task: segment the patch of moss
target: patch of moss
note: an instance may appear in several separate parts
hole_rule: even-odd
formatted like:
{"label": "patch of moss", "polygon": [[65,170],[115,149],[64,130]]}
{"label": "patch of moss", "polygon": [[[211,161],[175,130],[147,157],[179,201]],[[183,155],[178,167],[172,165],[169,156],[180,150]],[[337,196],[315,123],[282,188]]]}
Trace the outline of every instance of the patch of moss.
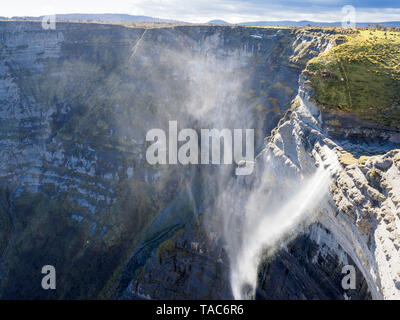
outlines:
{"label": "patch of moss", "polygon": [[374,156],[361,155],[360,157],[356,157],[355,155],[350,153],[346,151],[342,151],[337,153],[338,155],[339,162],[346,166],[349,165],[353,164],[358,163],[362,165],[365,165],[367,161],[377,157],[379,157],[382,155],[372,155]]}
{"label": "patch of moss", "polygon": [[358,163],[358,159],[357,159],[350,153],[347,152],[339,156],[339,162],[344,165],[350,165],[356,163]]}
{"label": "patch of moss", "polygon": [[376,181],[380,181],[382,178],[382,172],[379,170],[375,168],[373,168],[368,171],[368,175],[374,179]]}
{"label": "patch of moss", "polygon": [[341,126],[341,123],[337,120],[328,120],[324,122],[326,123],[326,124],[330,126],[337,126],[335,127]]}
{"label": "patch of moss", "polygon": [[363,165],[365,165],[369,158],[368,156],[361,156],[359,159],[359,163]]}
{"label": "patch of moss", "polygon": [[396,164],[400,162],[400,154],[396,156],[394,160],[394,164],[395,162]]}

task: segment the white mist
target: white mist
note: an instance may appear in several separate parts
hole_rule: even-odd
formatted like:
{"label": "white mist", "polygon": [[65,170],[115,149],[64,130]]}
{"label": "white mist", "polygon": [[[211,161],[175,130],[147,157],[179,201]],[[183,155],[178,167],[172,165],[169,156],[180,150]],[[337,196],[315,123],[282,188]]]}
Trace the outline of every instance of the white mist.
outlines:
{"label": "white mist", "polygon": [[[285,190],[286,181],[282,185],[278,180],[269,194],[265,193],[265,183],[270,183],[271,175],[268,168],[264,169],[269,173],[262,177],[267,181],[262,181],[260,187],[252,191],[244,207],[243,218],[241,222],[239,242],[229,251],[231,267],[231,285],[233,293],[235,299],[245,299],[254,297],[257,283],[257,270],[263,250],[276,247],[282,239],[295,231],[295,226],[307,218],[321,206],[324,197],[328,191],[331,173],[335,168],[336,156],[330,155],[326,161],[320,162],[320,166],[313,175],[298,182],[292,181],[296,186],[296,191]],[[279,169],[271,171],[276,175]],[[279,168],[284,171],[283,165]],[[268,200],[272,200],[270,206]],[[274,179],[281,179],[275,176]]]}

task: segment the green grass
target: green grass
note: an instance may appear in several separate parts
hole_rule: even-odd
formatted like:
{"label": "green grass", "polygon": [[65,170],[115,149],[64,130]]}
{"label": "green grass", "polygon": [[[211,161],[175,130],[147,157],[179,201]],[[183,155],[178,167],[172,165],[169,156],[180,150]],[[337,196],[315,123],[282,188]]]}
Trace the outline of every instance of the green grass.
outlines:
{"label": "green grass", "polygon": [[314,99],[320,104],[341,110],[357,112],[362,118],[372,120],[390,127],[400,128],[400,108],[395,108],[400,105],[400,33],[388,30],[362,30],[358,32],[344,35],[346,42],[336,46],[309,61],[305,73],[315,90]]}

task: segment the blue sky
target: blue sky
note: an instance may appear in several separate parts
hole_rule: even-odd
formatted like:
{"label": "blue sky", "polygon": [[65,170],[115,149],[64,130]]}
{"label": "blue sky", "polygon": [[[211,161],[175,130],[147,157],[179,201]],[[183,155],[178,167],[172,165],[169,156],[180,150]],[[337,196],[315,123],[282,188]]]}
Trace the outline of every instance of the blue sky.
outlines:
{"label": "blue sky", "polygon": [[34,0],[12,0],[1,4],[0,10],[0,16],[31,15],[36,16],[51,13],[126,13],[136,15],[143,15],[194,22],[204,22],[214,19],[222,19],[233,23],[238,22],[262,20],[302,20],[325,21],[342,21],[341,8],[345,5],[353,5],[356,9],[358,22],[400,21],[400,0],[355,0],[351,1],[341,0],[244,0],[120,0]]}

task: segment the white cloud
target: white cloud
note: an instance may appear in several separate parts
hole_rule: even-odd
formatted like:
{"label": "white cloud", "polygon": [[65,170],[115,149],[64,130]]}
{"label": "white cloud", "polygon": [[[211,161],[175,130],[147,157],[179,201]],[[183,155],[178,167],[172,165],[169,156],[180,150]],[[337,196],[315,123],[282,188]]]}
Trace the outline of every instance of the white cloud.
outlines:
{"label": "white cloud", "polygon": [[[47,7],[51,7],[58,13],[127,13],[135,15],[142,15],[179,20],[198,23],[205,22],[214,19],[222,19],[234,23],[247,21],[268,20],[302,20],[325,21],[329,22],[342,20],[341,5],[335,6],[336,0],[305,0],[301,1],[295,0],[270,1],[252,0],[243,1],[235,0],[216,0],[212,1],[202,0],[115,0],[111,1],[105,0],[71,0],[67,1],[53,0],[14,0],[8,2],[6,6],[0,6],[0,16],[32,15],[37,16],[44,14]],[[400,20],[400,8],[390,8],[380,9],[356,7],[357,11],[358,21],[365,21],[372,22]]]}
{"label": "white cloud", "polygon": [[[266,3],[254,3],[245,1],[227,0],[218,0],[211,2],[206,2],[202,0],[194,0],[189,2],[184,0],[132,0],[131,14],[136,14],[153,16],[191,22],[205,22],[215,19],[222,19],[232,23],[236,23],[248,21],[269,20],[307,20],[333,22],[342,20],[341,5],[334,9],[321,7],[321,1],[308,0],[309,4],[302,7],[273,5]],[[372,22],[400,20],[400,8],[372,9],[363,8],[357,10],[358,21],[363,22],[365,21]],[[325,3],[333,4],[331,0],[325,1]],[[315,3],[320,4],[315,7]]]}

